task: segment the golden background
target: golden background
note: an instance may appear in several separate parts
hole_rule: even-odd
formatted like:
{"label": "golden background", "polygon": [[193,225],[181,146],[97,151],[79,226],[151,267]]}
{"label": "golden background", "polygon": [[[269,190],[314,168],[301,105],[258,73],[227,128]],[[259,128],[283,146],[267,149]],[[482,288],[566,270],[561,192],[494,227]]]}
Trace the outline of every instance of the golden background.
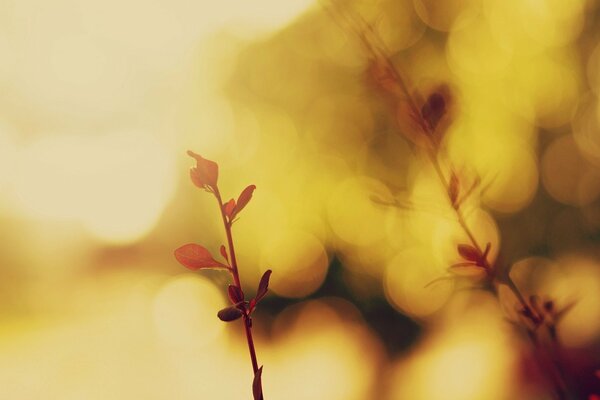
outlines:
{"label": "golden background", "polygon": [[216,253],[224,238],[215,200],[190,184],[188,148],[220,164],[219,185],[226,198],[235,197],[249,183],[258,188],[234,229],[242,280],[254,288],[265,269],[273,269],[269,296],[256,315],[254,327],[266,399],[388,399],[551,399],[529,355],[525,335],[505,320],[515,311],[484,290],[463,290],[455,280],[436,281],[457,258],[456,245],[464,240],[428,163],[398,131],[393,118],[369,78],[369,58],[345,15],[358,15],[370,25],[412,86],[424,94],[440,82],[450,86],[456,108],[444,144],[452,164],[481,178],[485,192],[471,204],[468,220],[496,257],[499,251],[524,293],[543,293],[563,305],[575,303],[558,327],[569,367],[578,368],[570,383],[582,393],[600,392],[592,372],[600,367],[600,20],[597,0],[413,0],[318,3],[309,0],[207,1],[170,0],[82,1],[3,0],[0,9],[0,399],[250,399],[251,371],[241,327],[219,321],[215,312],[226,304],[226,276],[218,271],[191,273],[176,263],[172,250],[187,242],[201,243]]}

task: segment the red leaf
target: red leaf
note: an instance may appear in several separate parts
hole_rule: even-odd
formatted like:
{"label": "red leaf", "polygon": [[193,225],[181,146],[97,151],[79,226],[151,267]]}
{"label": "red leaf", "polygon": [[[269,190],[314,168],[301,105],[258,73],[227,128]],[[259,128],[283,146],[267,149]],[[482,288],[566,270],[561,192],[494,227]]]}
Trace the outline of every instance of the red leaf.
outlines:
{"label": "red leaf", "polygon": [[260,281],[255,299],[256,299],[256,302],[260,301],[266,294],[268,290],[268,287],[270,276],[272,272],[271,270],[266,270],[262,277]]}
{"label": "red leaf", "polygon": [[230,220],[233,218],[233,214],[236,207],[236,203],[234,199],[230,199],[223,207],[224,207],[224,211],[226,215]]}
{"label": "red leaf", "polygon": [[227,307],[220,310],[217,314],[218,318],[223,321],[226,322],[230,322],[239,319],[243,314],[243,313],[240,309],[235,306],[237,305],[234,305]]}
{"label": "red leaf", "polygon": [[195,159],[197,164],[190,171],[190,175],[193,183],[200,188],[204,189],[208,186],[216,189],[218,177],[218,165],[213,161],[208,160],[189,150],[187,154]]}
{"label": "red leaf", "polygon": [[225,260],[229,261],[225,246],[223,245],[221,245],[220,248],[220,253]]}
{"label": "red leaf", "polygon": [[206,269],[230,269],[227,266],[215,260],[207,249],[199,245],[190,243],[182,246],[175,250],[174,254],[176,259],[183,265],[191,270]]}
{"label": "red leaf", "polygon": [[250,185],[244,189],[239,196],[237,201],[237,205],[235,206],[235,210],[232,217],[233,218],[248,204],[252,197],[253,193],[256,188],[256,186],[254,185]]}
{"label": "red leaf", "polygon": [[264,400],[263,396],[262,387],[262,379],[261,379],[263,367],[262,365],[257,371],[255,374],[253,381],[252,387],[253,391],[253,396],[254,400]]}
{"label": "red leaf", "polygon": [[463,244],[459,244],[457,248],[458,252],[462,258],[468,261],[475,262],[479,261],[481,257],[480,256],[480,252],[474,247],[470,245]]}
{"label": "red leaf", "polygon": [[230,299],[233,304],[236,304],[243,301],[244,297],[242,290],[238,287],[234,285],[229,285],[228,288],[228,294]]}

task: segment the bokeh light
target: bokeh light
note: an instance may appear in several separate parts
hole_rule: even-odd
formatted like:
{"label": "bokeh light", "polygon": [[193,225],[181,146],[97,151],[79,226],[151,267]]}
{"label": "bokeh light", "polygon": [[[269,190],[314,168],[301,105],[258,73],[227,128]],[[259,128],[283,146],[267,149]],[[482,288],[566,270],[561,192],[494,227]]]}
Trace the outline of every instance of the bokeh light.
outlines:
{"label": "bokeh light", "polygon": [[510,340],[502,336],[503,330],[498,321],[491,317],[481,317],[467,321],[463,319],[459,326],[446,327],[443,335],[431,338],[428,342],[422,344],[420,351],[410,356],[406,361],[398,363],[395,367],[391,399],[502,399],[510,397],[510,386],[504,383],[513,379],[511,371],[516,361]]}

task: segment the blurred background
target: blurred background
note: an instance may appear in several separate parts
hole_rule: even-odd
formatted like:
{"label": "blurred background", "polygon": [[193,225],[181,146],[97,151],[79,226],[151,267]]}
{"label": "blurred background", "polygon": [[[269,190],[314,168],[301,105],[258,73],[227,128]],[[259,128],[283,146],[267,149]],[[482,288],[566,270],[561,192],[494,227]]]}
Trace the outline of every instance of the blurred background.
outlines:
{"label": "blurred background", "polygon": [[405,138],[369,76],[370,60],[346,15],[358,16],[369,24],[413,89],[424,94],[440,83],[450,86],[455,111],[443,144],[449,162],[469,176],[480,178],[485,191],[468,202],[468,222],[526,294],[540,294],[562,306],[574,304],[558,325],[568,383],[577,399],[599,392],[600,339],[600,3],[596,0],[397,0],[321,3],[310,0],[203,1],[173,0],[80,1],[1,0],[0,11],[0,399],[249,399],[252,373],[241,325],[221,323],[215,313],[226,304],[227,275],[216,271],[191,273],[174,261],[173,250],[186,242],[201,243],[216,254],[224,236],[215,200],[190,183],[188,148],[220,164],[220,189],[228,199],[250,183],[258,186],[253,199],[233,229],[245,292],[251,293],[263,271],[272,268],[271,291],[256,313],[254,328],[266,399],[485,399],[551,399],[548,381],[536,363],[524,332],[510,324],[515,310],[511,300],[474,287],[468,279],[442,279],[449,265],[457,262],[456,245],[466,241],[427,162]]}

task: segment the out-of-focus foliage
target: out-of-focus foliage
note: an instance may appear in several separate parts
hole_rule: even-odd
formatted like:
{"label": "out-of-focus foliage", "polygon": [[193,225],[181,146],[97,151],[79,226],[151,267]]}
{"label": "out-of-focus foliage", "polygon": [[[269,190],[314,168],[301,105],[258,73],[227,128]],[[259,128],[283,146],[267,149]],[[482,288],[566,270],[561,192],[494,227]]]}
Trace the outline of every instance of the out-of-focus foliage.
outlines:
{"label": "out-of-focus foliage", "polygon": [[254,199],[234,228],[243,281],[255,288],[264,270],[273,269],[269,295],[257,312],[255,329],[268,399],[486,399],[535,398],[546,395],[546,379],[526,352],[527,337],[507,321],[515,316],[515,299],[501,291],[499,304],[488,292],[473,289],[469,279],[443,279],[449,266],[460,261],[455,246],[466,241],[429,163],[402,134],[401,112],[390,108],[378,89],[376,71],[360,41],[356,16],[367,22],[413,90],[424,96],[440,84],[448,85],[453,101],[452,120],[442,144],[458,174],[480,178],[483,194],[466,199],[467,222],[483,243],[491,242],[490,258],[505,266],[526,295],[543,293],[570,310],[557,326],[567,370],[584,371],[569,382],[583,395],[593,391],[593,371],[600,363],[600,45],[600,8],[596,0],[492,0],[272,1],[59,1],[24,0],[0,3],[0,266],[0,397],[80,399],[249,398],[250,377],[244,338],[215,317],[225,303],[226,276],[215,270],[195,275],[179,268],[171,253],[180,243],[201,242],[215,254],[224,239],[213,201],[188,182],[188,148],[220,163],[222,192],[237,193],[250,182],[256,184]]}

